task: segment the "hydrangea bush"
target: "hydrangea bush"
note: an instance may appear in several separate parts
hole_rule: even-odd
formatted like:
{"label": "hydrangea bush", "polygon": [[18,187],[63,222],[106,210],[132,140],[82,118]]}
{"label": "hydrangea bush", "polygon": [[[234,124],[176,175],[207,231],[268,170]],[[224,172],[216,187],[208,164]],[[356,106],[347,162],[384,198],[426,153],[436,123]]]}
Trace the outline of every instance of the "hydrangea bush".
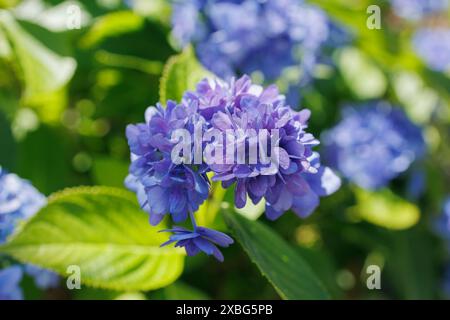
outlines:
{"label": "hydrangea bush", "polygon": [[[50,299],[426,299],[447,298],[450,284],[449,133],[450,116],[448,16],[449,0],[338,1],[316,0],[176,0],[78,1],[81,25],[68,25],[66,8],[73,9],[74,1],[5,1],[0,8],[0,299]],[[374,266],[379,266],[381,288],[373,291],[368,283],[378,276]]]}

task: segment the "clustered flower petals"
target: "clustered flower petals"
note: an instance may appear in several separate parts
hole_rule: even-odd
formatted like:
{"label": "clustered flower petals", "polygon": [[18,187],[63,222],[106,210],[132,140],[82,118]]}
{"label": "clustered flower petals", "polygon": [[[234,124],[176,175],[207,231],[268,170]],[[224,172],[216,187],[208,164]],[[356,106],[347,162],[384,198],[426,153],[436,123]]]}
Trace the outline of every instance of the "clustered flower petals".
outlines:
{"label": "clustered flower petals", "polygon": [[421,158],[425,152],[425,143],[420,128],[409,120],[402,110],[381,101],[373,101],[366,105],[354,106],[348,106],[343,110],[343,120],[333,128],[323,134],[322,140],[325,145],[325,153],[327,162],[341,173],[348,179],[364,189],[377,189],[383,187],[400,174],[406,171],[413,162]]}
{"label": "clustered flower petals", "polygon": [[[46,198],[27,181],[14,174],[9,173],[0,167],[0,243],[5,242],[10,235],[14,232],[18,224],[34,216],[46,203]],[[45,289],[57,286],[59,279],[58,275],[50,271],[31,265],[16,265],[0,271],[0,300],[5,299],[21,299],[22,295],[19,284],[24,272],[32,277],[37,287]]]}
{"label": "clustered flower petals", "polygon": [[17,265],[0,270],[0,300],[23,300],[23,295],[22,291],[20,287],[20,282],[23,276],[23,270]]}
{"label": "clustered flower petals", "polygon": [[[450,29],[449,24],[444,21],[448,21],[447,16],[447,11],[450,4],[450,0],[391,0],[391,5],[395,14],[404,19],[417,25],[417,29],[413,35],[412,40],[412,47],[416,53],[430,69],[439,72],[446,72],[450,70]],[[440,23],[441,19],[443,23]]]}
{"label": "clustered flower petals", "polygon": [[438,13],[447,9],[449,5],[449,0],[391,0],[391,4],[394,11],[396,15],[404,19],[412,21],[416,21],[433,14]]}
{"label": "clustered flower petals", "polygon": [[418,30],[415,34],[413,40],[413,46],[416,52],[430,69],[440,72],[444,72],[450,70],[450,28],[446,27],[440,27],[438,28],[423,28]]}
{"label": "clustered flower petals", "polygon": [[[126,132],[130,147],[132,162],[129,175],[125,182],[126,186],[135,192],[141,205],[150,215],[150,223],[156,225],[168,214],[175,223],[184,222],[189,216],[194,227],[192,231],[179,227],[168,230],[175,233],[166,244],[177,242],[176,246],[183,246],[190,256],[202,251],[222,261],[222,256],[216,245],[225,247],[232,243],[231,238],[219,232],[196,226],[194,213],[207,198],[210,184],[207,173],[213,173],[213,181],[221,181],[224,188],[235,187],[235,206],[241,208],[245,206],[248,196],[254,204],[266,199],[266,216],[273,221],[291,208],[299,217],[306,217],[318,206],[320,197],[334,193],[340,186],[340,180],[329,168],[321,166],[318,154],[311,149],[320,143],[314,136],[306,131],[310,113],[307,109],[296,111],[286,104],[284,96],[280,95],[276,86],[263,87],[253,84],[247,75],[238,79],[232,79],[228,82],[203,80],[197,86],[196,90],[186,92],[180,104],[169,101],[165,110],[161,105],[146,109],[146,123],[128,126]],[[213,132],[224,138],[214,139],[206,148],[204,139],[200,144],[205,150],[211,146],[227,155],[229,149],[242,146],[244,150],[254,146],[258,153],[274,149],[267,161],[259,157],[256,162],[239,161],[237,151],[231,161],[215,161],[216,154],[202,153],[201,162],[196,164],[188,163],[175,164],[171,156],[177,142],[170,135],[180,127],[195,135],[197,128],[205,136]],[[265,150],[251,134],[258,131],[268,143]],[[245,133],[229,144],[226,138],[230,131]],[[189,148],[192,152],[196,147],[193,140]]]}
{"label": "clustered flower petals", "polygon": [[27,181],[20,178],[14,174],[8,173],[0,167],[0,243],[5,241],[8,236],[13,233],[14,230],[19,222],[32,216],[46,203],[46,198],[41,194]]}
{"label": "clustered flower petals", "polygon": [[[313,146],[319,145],[319,141],[306,131],[310,111],[306,109],[299,111],[295,111],[287,105],[275,86],[270,86],[265,89],[259,86],[253,85],[249,77],[245,76],[229,85],[223,85],[215,82],[214,88],[202,82],[195,93],[188,93],[185,97],[185,101],[200,105],[200,110],[208,110],[207,103],[201,101],[206,93],[209,101],[215,101],[213,108],[215,112],[210,121],[212,129],[226,134],[227,130],[243,130],[253,129],[255,133],[265,129],[269,135],[275,129],[279,132],[278,148],[273,149],[276,153],[275,162],[250,164],[241,164],[235,159],[234,164],[216,164],[209,166],[215,174],[212,180],[221,181],[225,188],[235,183],[235,205],[239,208],[245,207],[248,196],[255,205],[264,198],[266,202],[266,216],[270,219],[276,219],[286,211],[291,209],[301,217],[306,217],[319,205],[319,196],[327,195],[337,190],[340,185],[340,180],[327,168],[321,167],[318,155],[312,151]],[[252,144],[259,141],[248,135],[241,137],[240,143],[250,148]],[[223,146],[226,154],[227,146]]]}
{"label": "clustered flower petals", "polygon": [[201,203],[205,201],[208,195],[209,185],[205,169],[201,167],[182,164],[175,165],[171,159],[171,151],[175,144],[171,138],[174,131],[181,128],[193,131],[196,125],[202,126],[203,119],[192,110],[182,105],[177,105],[174,101],[169,101],[165,109],[159,104],[155,107],[148,108],[145,117],[147,122],[134,125],[128,125],[126,132],[132,157],[132,163],[130,167],[130,175],[126,181],[126,186],[138,194],[138,198],[141,205],[150,215],[150,224],[157,225],[169,213],[176,224],[185,221],[189,212],[195,212]]}
{"label": "clustered flower petals", "polygon": [[273,0],[269,1],[251,0],[178,0],[174,2],[172,18],[173,32],[174,37],[183,46],[189,43],[194,43],[198,57],[206,67],[222,78],[229,78],[240,72],[248,74],[255,71],[260,71],[268,81],[278,77],[286,67],[295,66],[300,66],[304,72],[302,81],[308,81],[315,65],[324,55],[324,49],[344,41],[344,32],[329,20],[328,16],[319,8],[299,0]]}

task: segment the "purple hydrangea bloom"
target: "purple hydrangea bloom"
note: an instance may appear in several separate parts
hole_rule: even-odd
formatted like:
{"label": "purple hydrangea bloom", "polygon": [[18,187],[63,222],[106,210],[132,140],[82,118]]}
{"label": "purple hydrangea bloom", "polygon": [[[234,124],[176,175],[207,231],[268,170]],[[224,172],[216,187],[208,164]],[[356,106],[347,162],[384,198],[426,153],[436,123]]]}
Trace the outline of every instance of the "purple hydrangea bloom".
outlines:
{"label": "purple hydrangea bloom", "polygon": [[[18,224],[28,219],[34,215],[46,204],[46,197],[40,193],[27,181],[14,174],[7,172],[0,167],[0,243],[5,242],[8,236],[13,233]],[[33,266],[34,273],[30,274],[34,279],[37,286],[44,289],[54,286],[50,283],[47,287],[47,279],[55,279],[59,277],[56,274],[47,270]]]}
{"label": "purple hydrangea bloom", "polygon": [[177,105],[174,101],[168,101],[166,109],[159,104],[155,107],[148,108],[145,117],[146,122],[128,126],[126,130],[127,137],[131,152],[132,162],[130,169],[130,175],[126,181],[126,186],[137,193],[140,204],[150,215],[150,223],[157,226],[166,214],[170,214],[174,222],[178,223],[186,220],[190,212],[195,212],[208,196],[209,188],[209,181],[207,177],[205,167],[187,164],[175,164],[171,158],[171,152],[177,141],[172,141],[172,133],[177,129],[185,129],[193,132],[196,126],[204,126],[204,119],[192,109],[182,105]]}
{"label": "purple hydrangea bloom", "polygon": [[[254,164],[239,164],[236,158],[232,164],[218,164],[210,159],[206,159],[215,175],[212,180],[220,180],[226,189],[236,182],[235,204],[239,208],[245,207],[248,195],[254,204],[266,198],[266,214],[269,219],[276,219],[286,211],[291,209],[301,217],[309,215],[319,204],[319,197],[330,194],[337,190],[340,185],[340,180],[329,168],[321,167],[318,155],[311,150],[319,143],[310,133],[306,132],[307,122],[310,115],[309,110],[295,111],[285,104],[285,100],[275,86],[270,86],[265,89],[251,83],[249,76],[245,76],[228,84],[216,83],[212,85],[204,81],[200,83],[196,92],[191,92],[185,95],[184,100],[187,104],[196,106],[210,121],[210,130],[215,130],[226,135],[228,130],[240,130],[245,131],[249,129],[259,132],[266,128],[268,135],[275,129],[279,132],[279,147],[274,149],[277,154],[276,161],[265,163],[259,161]],[[257,140],[247,133],[236,142],[249,150]],[[225,155],[228,147],[226,144],[223,148]],[[267,142],[272,137],[266,136]],[[224,142],[216,141],[218,145]]]}
{"label": "purple hydrangea bloom", "polygon": [[[145,123],[128,126],[126,132],[131,152],[130,174],[125,181],[126,186],[136,193],[140,204],[150,215],[150,223],[156,226],[168,213],[176,224],[189,218],[193,226],[193,231],[178,227],[166,231],[175,233],[165,245],[176,242],[176,246],[184,247],[190,256],[202,251],[219,259],[224,259],[216,246],[228,246],[233,240],[222,233],[196,226],[194,213],[207,198],[209,191],[209,180],[205,173],[214,173],[213,180],[220,181],[226,189],[235,183],[235,204],[241,209],[245,204],[248,196],[255,205],[264,198],[266,202],[266,214],[269,219],[276,219],[290,208],[303,218],[308,215],[319,205],[319,197],[331,194],[339,188],[340,180],[329,168],[321,166],[319,156],[311,149],[319,143],[306,129],[310,110],[295,111],[286,104],[284,95],[280,95],[276,86],[263,87],[253,84],[248,76],[226,82],[220,80],[210,81],[206,79],[198,83],[196,90],[185,93],[180,104],[169,101],[165,109],[160,105],[147,109]],[[259,132],[261,137],[270,143],[265,145],[256,144],[260,154],[268,147],[272,150],[265,161],[254,162],[240,159],[232,159],[231,163],[215,161],[222,149],[223,155],[227,155],[230,148],[255,146],[254,137],[249,135],[248,129]],[[180,149],[174,136],[180,129],[193,137]],[[183,158],[196,154],[199,145],[201,149],[199,161],[188,161],[178,164],[173,158],[174,154]],[[229,134],[228,129],[235,132],[244,132],[244,136],[238,136],[231,144],[223,143]],[[205,138],[212,133],[212,139]],[[202,136],[195,136],[199,131]]]}
{"label": "purple hydrangea bloom", "polygon": [[427,28],[419,29],[415,34],[413,40],[413,46],[416,52],[430,69],[440,72],[444,72],[450,70],[450,28],[442,28]]}
{"label": "purple hydrangea bloom", "polygon": [[393,107],[385,102],[373,101],[366,105],[356,106],[347,106],[344,110],[341,122],[322,136],[326,149],[327,161],[351,181],[365,189],[376,189],[387,185],[389,181],[408,169],[413,162],[423,156],[425,149],[425,145],[421,129],[410,121],[401,109]]}
{"label": "purple hydrangea bloom", "polygon": [[15,265],[4,269],[0,270],[0,300],[23,300],[23,294],[20,285],[23,276],[23,272],[20,266]]}
{"label": "purple hydrangea bloom", "polygon": [[303,73],[301,81],[307,82],[315,65],[324,54],[326,48],[331,44],[334,33],[331,29],[336,27],[321,9],[298,0],[273,0],[269,1],[251,0],[177,0],[174,5],[172,18],[173,32],[176,39],[183,46],[190,42],[194,43],[198,57],[205,66],[219,76],[226,79],[233,76],[237,73],[250,73],[254,71],[262,72],[266,80],[272,80],[278,77],[286,67],[295,66],[301,66]]}
{"label": "purple hydrangea bloom", "polygon": [[189,257],[195,255],[202,251],[208,255],[212,255],[221,262],[223,261],[223,255],[217,247],[217,245],[223,247],[227,247],[234,242],[232,238],[223,233],[207,228],[194,226],[194,230],[193,231],[177,226],[172,229],[162,231],[173,233],[168,241],[160,245],[163,246],[176,242],[175,247],[184,247]]}
{"label": "purple hydrangea bloom", "polygon": [[425,17],[429,15],[437,13],[445,10],[448,8],[449,2],[448,0],[391,0],[392,8],[397,16],[407,20],[414,21],[420,20]]}

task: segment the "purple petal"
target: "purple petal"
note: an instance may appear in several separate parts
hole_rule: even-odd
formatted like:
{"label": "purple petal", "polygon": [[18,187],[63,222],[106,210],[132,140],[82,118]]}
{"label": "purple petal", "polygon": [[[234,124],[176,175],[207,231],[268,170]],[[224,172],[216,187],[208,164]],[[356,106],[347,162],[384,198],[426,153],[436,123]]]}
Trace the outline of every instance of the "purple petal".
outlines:
{"label": "purple petal", "polygon": [[317,207],[319,204],[319,196],[316,194],[311,190],[306,194],[304,195],[299,197],[295,197],[293,206],[292,210],[300,217],[304,218],[311,214]]}
{"label": "purple petal", "polygon": [[237,208],[242,208],[245,206],[247,198],[246,191],[245,179],[238,179],[237,182],[236,186],[235,199],[235,204]]}

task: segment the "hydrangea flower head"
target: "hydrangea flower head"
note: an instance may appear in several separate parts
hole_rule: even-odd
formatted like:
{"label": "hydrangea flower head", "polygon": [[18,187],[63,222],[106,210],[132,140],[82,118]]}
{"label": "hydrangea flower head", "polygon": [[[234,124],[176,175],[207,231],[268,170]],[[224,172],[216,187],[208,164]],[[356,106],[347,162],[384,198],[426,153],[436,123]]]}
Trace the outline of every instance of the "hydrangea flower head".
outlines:
{"label": "hydrangea flower head", "polygon": [[238,73],[250,73],[256,71],[262,72],[266,80],[272,80],[278,77],[286,66],[302,66],[306,80],[322,55],[323,49],[331,44],[332,35],[337,34],[336,28],[321,9],[298,0],[273,0],[269,1],[251,0],[177,0],[174,5],[172,18],[173,32],[175,38],[183,46],[190,42],[195,44],[197,54],[204,65],[219,76],[223,78],[228,78]]}
{"label": "hydrangea flower head", "polygon": [[195,255],[202,251],[208,255],[212,255],[221,262],[223,261],[223,255],[217,247],[217,245],[223,247],[227,247],[234,242],[230,237],[223,233],[210,229],[202,227],[197,227],[195,226],[193,231],[180,227],[176,226],[172,229],[162,231],[164,231],[173,233],[168,241],[160,245],[163,246],[176,242],[175,247],[184,247],[189,257]]}
{"label": "hydrangea flower head", "polygon": [[[8,236],[13,233],[18,224],[30,218],[38,212],[46,203],[46,198],[26,180],[22,179],[16,175],[5,171],[0,166],[0,243],[5,242]],[[55,273],[35,266],[27,266],[25,268],[27,273],[34,278],[35,283],[39,288],[44,289],[56,286],[59,278]],[[4,277],[11,276],[13,281],[17,277],[18,273],[16,269],[22,266],[18,266],[11,271],[6,272]]]}
{"label": "hydrangea flower head", "polygon": [[391,4],[394,11],[396,15],[404,19],[412,21],[416,21],[421,19],[429,15],[443,11],[447,9],[449,5],[449,0],[391,0]]}
{"label": "hydrangea flower head", "polygon": [[176,143],[172,138],[172,131],[179,129],[185,129],[193,132],[196,126],[202,127],[204,122],[202,117],[184,105],[177,105],[174,101],[169,101],[166,108],[159,104],[155,107],[151,107],[147,109],[145,118],[146,122],[135,125],[129,125],[126,130],[127,137],[131,152],[132,162],[130,169],[130,175],[126,181],[127,187],[137,193],[140,204],[150,215],[150,223],[157,226],[166,214],[170,214],[173,220],[177,223],[187,220],[189,212],[195,212],[208,196],[209,184],[205,169],[200,166],[181,164],[174,164],[171,157],[172,150]]}
{"label": "hydrangea flower head", "polygon": [[23,300],[23,294],[20,285],[23,276],[23,272],[20,266],[16,265],[0,270],[0,300]]}
{"label": "hydrangea flower head", "polygon": [[365,189],[376,189],[387,185],[389,181],[408,169],[413,162],[423,156],[425,149],[425,145],[421,129],[410,121],[401,109],[393,107],[386,103],[374,100],[366,105],[356,106],[348,106],[344,109],[341,122],[323,135],[323,141],[326,147],[327,161],[351,181]]}
{"label": "hydrangea flower head", "polygon": [[[193,226],[193,231],[179,227],[167,230],[174,233],[166,244],[176,242],[176,246],[184,247],[190,256],[202,251],[219,259],[224,259],[217,246],[227,247],[233,240],[223,233],[197,226],[194,213],[207,198],[209,191],[209,181],[206,173],[214,173],[213,180],[222,182],[224,188],[235,187],[235,205],[241,209],[249,197],[254,204],[266,199],[266,216],[273,220],[291,209],[303,218],[308,215],[319,205],[319,197],[334,193],[340,187],[340,180],[329,168],[321,166],[319,155],[312,149],[320,142],[307,132],[307,122],[310,116],[310,110],[295,111],[286,104],[284,96],[280,95],[276,86],[263,87],[253,84],[248,76],[225,82],[221,80],[199,82],[195,91],[186,91],[179,105],[169,101],[165,110],[161,105],[147,109],[145,123],[128,126],[126,132],[131,152],[130,174],[125,181],[127,187],[136,193],[142,208],[150,214],[150,224],[157,225],[167,213],[176,224],[189,218]],[[173,137],[182,129],[194,138],[185,144],[186,148],[178,149],[178,140]],[[199,145],[201,150],[199,162],[184,161],[178,164],[173,158],[174,154],[185,159],[193,159],[186,153],[195,152]],[[252,161],[253,157],[246,152],[250,149],[256,150],[258,160]],[[231,143],[226,140],[233,136]],[[233,156],[228,158],[231,149]]]}
{"label": "hydrangea flower head", "polygon": [[[270,86],[264,89],[260,86],[253,84],[247,75],[228,84],[215,83],[214,88],[208,87],[202,82],[196,92],[185,95],[185,101],[205,101],[204,106],[199,110],[207,110],[207,105],[221,106],[213,108],[215,112],[210,119],[210,130],[215,130],[227,135],[228,130],[240,131],[244,134],[236,140],[237,148],[249,150],[254,143],[257,151],[259,139],[255,139],[255,134],[263,132],[266,136],[265,140],[269,142],[273,138],[270,134],[276,131],[280,134],[276,139],[279,147],[274,148],[275,155],[271,157],[272,161],[264,161],[260,159],[251,165],[249,161],[239,162],[237,151],[231,164],[216,164],[210,159],[206,159],[215,175],[212,179],[222,181],[224,188],[236,183],[235,205],[239,208],[245,207],[248,195],[254,204],[266,198],[266,216],[271,219],[276,219],[287,210],[291,209],[302,217],[309,215],[317,206],[319,202],[319,197],[332,193],[340,187],[340,180],[330,169],[320,166],[319,156],[311,150],[320,142],[307,132],[307,122],[310,116],[310,111],[306,109],[298,112],[286,105],[284,97],[280,95],[276,86]],[[235,148],[234,144],[230,146],[222,146],[226,155],[228,147]],[[212,105],[206,101],[217,101]],[[216,143],[223,144],[223,140]]]}
{"label": "hydrangea flower head", "polygon": [[419,29],[415,34],[413,40],[413,46],[416,52],[430,69],[440,72],[444,72],[450,70],[450,28],[438,27],[440,28],[427,28]]}

